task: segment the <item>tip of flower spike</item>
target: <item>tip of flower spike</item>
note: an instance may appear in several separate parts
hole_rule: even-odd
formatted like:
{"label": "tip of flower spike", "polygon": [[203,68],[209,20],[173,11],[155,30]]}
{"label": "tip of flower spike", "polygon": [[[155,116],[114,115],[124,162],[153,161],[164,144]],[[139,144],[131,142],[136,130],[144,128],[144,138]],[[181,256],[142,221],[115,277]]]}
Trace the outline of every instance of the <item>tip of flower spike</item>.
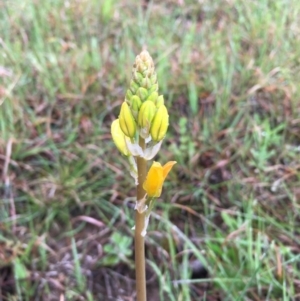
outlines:
{"label": "tip of flower spike", "polygon": [[144,51],[143,49],[139,55],[139,56],[143,61],[152,60],[153,62],[152,58],[149,53],[145,48]]}
{"label": "tip of flower spike", "polygon": [[134,69],[135,70],[145,75],[144,72],[146,71],[148,72],[146,72],[148,76],[152,76],[154,72],[154,63],[152,58],[148,52],[147,50],[143,50],[136,58],[135,60]]}
{"label": "tip of flower spike", "polygon": [[140,54],[144,54],[144,53],[149,55],[149,51],[148,53],[147,49],[144,49],[147,47],[142,47],[144,48],[141,52]]}

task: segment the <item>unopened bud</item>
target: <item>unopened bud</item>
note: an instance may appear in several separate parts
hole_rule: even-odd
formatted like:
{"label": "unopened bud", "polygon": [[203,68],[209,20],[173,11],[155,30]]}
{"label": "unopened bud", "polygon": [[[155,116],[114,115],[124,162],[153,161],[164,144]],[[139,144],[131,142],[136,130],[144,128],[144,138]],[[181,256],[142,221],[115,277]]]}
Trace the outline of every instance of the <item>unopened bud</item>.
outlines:
{"label": "unopened bud", "polygon": [[157,82],[157,74],[155,73],[154,72],[150,78],[152,84],[156,84]]}
{"label": "unopened bud", "polygon": [[146,50],[144,50],[136,57],[135,62],[133,68],[133,72],[137,72],[142,73],[144,77],[146,76],[151,77],[154,72],[154,64],[153,60],[149,54]]}
{"label": "unopened bud", "polygon": [[156,103],[156,107],[158,108],[162,105],[164,105],[164,99],[163,95],[160,95],[157,99]]}
{"label": "unopened bud", "polygon": [[148,96],[147,100],[149,100],[153,102],[155,104],[156,104],[158,96],[158,94],[156,91],[152,93]]}
{"label": "unopened bud", "polygon": [[125,139],[126,139],[126,137],[123,131],[121,130],[119,122],[119,119],[115,120],[114,120],[111,126],[111,134],[114,142],[116,146],[123,155],[128,156],[130,155],[130,153],[127,147]]}
{"label": "unopened bud", "polygon": [[146,89],[142,87],[141,87],[137,90],[136,95],[143,101],[145,101],[146,100],[148,96],[148,92],[147,89]]}
{"label": "unopened bud", "polygon": [[156,91],[157,93],[158,89],[158,84],[153,84],[149,90],[149,92],[150,94]]}
{"label": "unopened bud", "polygon": [[139,86],[135,81],[131,80],[130,84],[130,88],[129,88],[133,94],[136,94],[137,89],[138,91]]}
{"label": "unopened bud", "polygon": [[143,138],[147,138],[149,136],[149,132],[153,118],[154,118],[156,110],[156,108],[153,102],[146,100],[142,105],[139,112],[138,119],[138,124],[140,128],[141,129],[140,134]]}
{"label": "unopened bud", "polygon": [[140,108],[142,104],[142,102],[140,98],[136,95],[134,95],[133,97],[132,95],[131,102],[131,111],[135,119],[137,120],[138,115]]}
{"label": "unopened bud", "polygon": [[133,76],[134,80],[138,83],[141,83],[143,81],[144,77],[142,73],[138,72],[133,72]]}
{"label": "unopened bud", "polygon": [[147,77],[143,78],[143,79],[141,83],[141,86],[145,88],[146,89],[152,88],[151,87],[152,83],[151,85],[151,80]]}
{"label": "unopened bud", "polygon": [[125,102],[123,102],[120,113],[119,118],[120,127],[125,135],[131,138],[132,138],[135,136],[136,132],[136,123],[133,116],[131,111],[127,103]]}
{"label": "unopened bud", "polygon": [[130,103],[131,105],[131,99],[133,95],[132,91],[128,89],[126,92],[125,98],[129,105]]}
{"label": "unopened bud", "polygon": [[167,109],[165,106],[166,105],[161,105],[157,110],[157,111],[152,122],[151,128],[150,131],[151,136],[154,141],[159,141],[163,139],[167,131],[169,123],[169,117]]}

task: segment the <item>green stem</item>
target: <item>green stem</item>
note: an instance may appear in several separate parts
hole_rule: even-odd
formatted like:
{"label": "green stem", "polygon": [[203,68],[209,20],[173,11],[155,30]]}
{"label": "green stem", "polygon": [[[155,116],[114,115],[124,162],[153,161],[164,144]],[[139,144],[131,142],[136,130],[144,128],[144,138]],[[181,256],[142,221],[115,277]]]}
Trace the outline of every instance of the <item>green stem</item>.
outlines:
{"label": "green stem", "polygon": [[[145,220],[145,212],[140,213],[136,209],[135,232],[135,253],[136,275],[136,283],[137,301],[147,301],[146,292],[146,283],[145,260],[145,249],[144,238],[141,234],[144,228]],[[146,193],[143,188],[143,184],[145,180],[147,171],[147,162],[143,158],[137,157],[138,180],[137,193],[137,201],[142,200]],[[140,137],[139,144],[144,150],[145,146],[145,140]]]}

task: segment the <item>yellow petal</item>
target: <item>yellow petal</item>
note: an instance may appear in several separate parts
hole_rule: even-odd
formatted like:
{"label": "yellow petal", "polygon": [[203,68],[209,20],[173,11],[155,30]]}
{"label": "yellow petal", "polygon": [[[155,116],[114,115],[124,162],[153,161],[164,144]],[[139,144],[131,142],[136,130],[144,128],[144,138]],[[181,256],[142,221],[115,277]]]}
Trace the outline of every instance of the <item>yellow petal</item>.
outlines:
{"label": "yellow petal", "polygon": [[163,183],[164,183],[165,179],[172,168],[176,163],[176,161],[171,161],[167,163],[163,166],[158,162],[154,161],[148,172],[145,182],[143,183],[143,187],[144,189],[147,193],[149,197],[158,197],[161,195]]}
{"label": "yellow petal", "polygon": [[153,163],[148,172],[145,182],[143,183],[143,187],[144,189],[147,193],[149,197],[159,197],[161,193],[163,182],[164,181],[163,174],[163,169],[160,163],[158,162],[153,162]]}
{"label": "yellow petal", "polygon": [[178,162],[175,161],[171,161],[167,162],[162,168],[163,168],[163,178],[165,181],[165,179],[170,171],[171,171],[172,167]]}

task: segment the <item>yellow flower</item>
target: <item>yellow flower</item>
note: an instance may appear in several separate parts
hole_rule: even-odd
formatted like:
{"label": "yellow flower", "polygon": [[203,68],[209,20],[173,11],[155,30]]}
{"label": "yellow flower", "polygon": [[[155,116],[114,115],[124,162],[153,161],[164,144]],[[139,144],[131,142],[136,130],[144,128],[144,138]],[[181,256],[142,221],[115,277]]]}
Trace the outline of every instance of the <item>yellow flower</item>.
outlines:
{"label": "yellow flower", "polygon": [[175,161],[170,161],[163,166],[158,162],[154,161],[148,172],[145,182],[143,183],[143,187],[144,189],[147,193],[149,197],[158,197],[161,195],[162,189],[163,184],[168,174],[172,168],[177,162]]}

